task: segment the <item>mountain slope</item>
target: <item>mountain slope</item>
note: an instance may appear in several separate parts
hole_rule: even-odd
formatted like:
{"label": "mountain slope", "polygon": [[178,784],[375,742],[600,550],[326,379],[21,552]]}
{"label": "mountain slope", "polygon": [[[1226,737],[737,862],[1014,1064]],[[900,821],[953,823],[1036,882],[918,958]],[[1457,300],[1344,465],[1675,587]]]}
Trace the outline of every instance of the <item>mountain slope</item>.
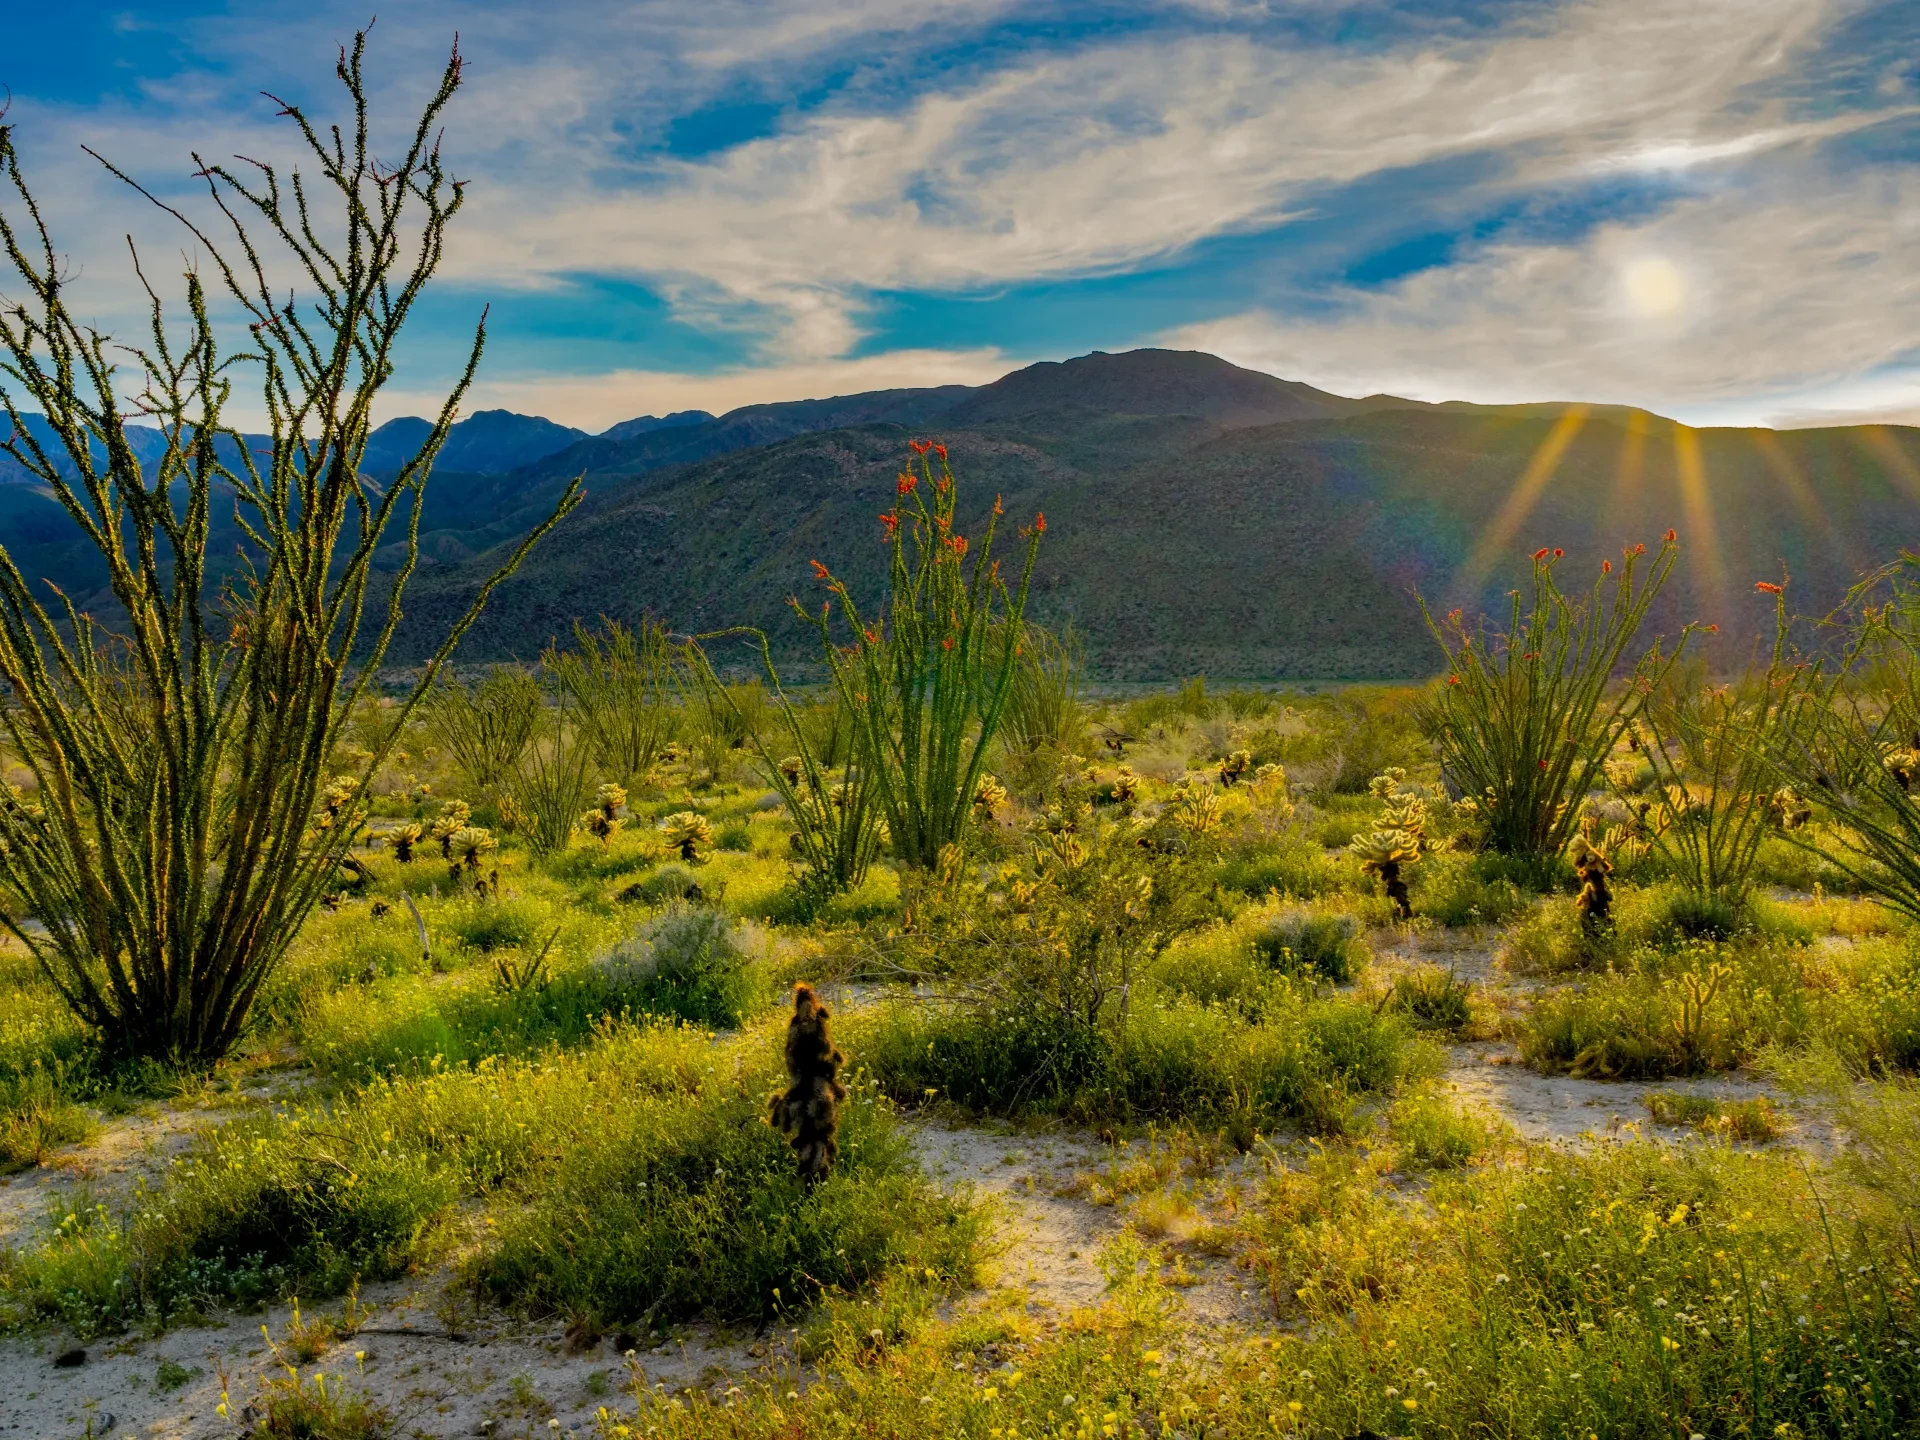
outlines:
{"label": "mountain slope", "polygon": [[[1682,566],[1654,621],[1669,634],[1691,617],[1720,623],[1716,659],[1737,661],[1770,623],[1771,610],[1751,584],[1791,569],[1796,609],[1817,614],[1838,601],[1853,578],[1913,535],[1920,484],[1920,431],[1877,428],[1790,432],[1707,430],[1588,417],[1568,438],[1563,421],[1422,407],[1223,430],[1181,414],[1150,419],[1101,415],[1067,434],[1032,434],[1027,422],[940,431],[964,488],[961,526],[974,535],[996,492],[1016,519],[1044,507],[1051,522],[1035,584],[1035,614],[1082,628],[1096,671],[1110,678],[1419,676],[1433,671],[1437,655],[1414,598],[1499,608],[1540,544],[1566,548],[1564,579],[1584,587],[1602,559],[1675,525],[1686,543]],[[817,433],[601,488],[494,598],[468,653],[530,655],[579,614],[660,615],[685,632],[742,624],[766,626],[781,651],[804,662],[811,648],[784,597],[814,594],[807,561],[824,559],[867,601],[878,595],[884,557],[875,514],[890,505],[909,430],[882,423]],[[485,564],[425,573],[409,603],[410,646],[450,618]],[[1566,441],[1534,504],[1501,520],[1530,465]]]}

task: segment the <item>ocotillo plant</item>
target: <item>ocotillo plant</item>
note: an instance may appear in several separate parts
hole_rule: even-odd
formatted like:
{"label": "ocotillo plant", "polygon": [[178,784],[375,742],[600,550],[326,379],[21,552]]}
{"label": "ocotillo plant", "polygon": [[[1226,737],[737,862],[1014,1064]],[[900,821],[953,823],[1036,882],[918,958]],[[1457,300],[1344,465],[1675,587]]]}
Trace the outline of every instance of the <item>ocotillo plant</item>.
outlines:
{"label": "ocotillo plant", "polygon": [[448,753],[454,769],[478,797],[495,798],[508,784],[540,727],[544,699],[535,678],[506,666],[494,666],[482,680],[471,687],[450,681],[427,696],[423,709],[427,730]]}
{"label": "ocotillo plant", "polygon": [[746,727],[746,740],[764,780],[777,792],[795,827],[793,841],[804,863],[800,886],[818,899],[852,889],[864,879],[880,844],[880,822],[872,769],[851,763],[836,782],[829,759],[815,742],[816,729],[785,692],[763,631],[738,629],[701,637],[687,643],[687,668],[703,689],[707,705],[737,705],[738,688],[721,682],[700,642],[745,634],[756,641],[772,700],[793,751],[776,761],[763,724]]}
{"label": "ocotillo plant", "polygon": [[1909,553],[1855,587],[1835,621],[1849,637],[1841,664],[1811,668],[1798,697],[1789,739],[1772,758],[1793,789],[1835,822],[1817,836],[1794,825],[1786,837],[1820,853],[1849,876],[1862,892],[1915,920],[1920,920],[1920,793],[1915,789],[1910,755],[1920,746],[1920,555]]}
{"label": "ocotillo plant", "polygon": [[1787,654],[1788,623],[1784,585],[1761,582],[1775,600],[1776,639],[1766,668],[1733,685],[1710,685],[1673,698],[1657,695],[1647,706],[1638,728],[1644,732],[1643,754],[1652,771],[1657,797],[1650,839],[1692,893],[1743,906],[1761,844],[1775,828],[1776,758],[1793,749],[1793,732],[1804,712],[1800,693],[1817,675]]}
{"label": "ocotillo plant", "polygon": [[604,617],[599,634],[575,621],[575,649],[566,652],[550,646],[541,663],[572,704],[576,723],[591,745],[602,770],[622,782],[639,781],[651,769],[675,729],[675,658],[665,625],[645,618],[635,630]]}
{"label": "ocotillo plant", "polygon": [[[282,105],[317,165],[317,177],[254,164],[245,174],[194,158],[232,242],[218,243],[177,209],[202,259],[185,277],[188,325],[173,329],[150,288],[151,342],[122,348],[74,317],[69,276],[21,171],[10,128],[0,127],[0,169],[14,202],[0,211],[9,303],[0,316],[0,401],[13,425],[3,449],[57,500],[101,559],[118,612],[109,628],[79,614],[62,596],[51,614],[9,555],[0,552],[0,675],[12,693],[0,724],[38,786],[34,804],[0,806],[0,919],[110,1049],[188,1061],[220,1056],[238,1039],[258,989],[333,881],[357,827],[311,823],[334,767],[342,725],[368,690],[400,619],[427,476],[479,362],[484,327],[422,447],[383,490],[359,476],[377,394],[392,373],[399,334],[440,261],[462,194],[437,149],[441,114],[461,80],[457,50],[411,136],[382,163],[373,155],[359,35],[336,67],[353,114],[343,127],[317,127],[299,105]],[[480,591],[358,772],[363,792],[401,726],[497,583],[577,498],[577,485]],[[249,443],[224,418],[236,369],[257,366],[272,444]],[[236,507],[246,542],[246,567],[222,588],[208,566],[214,507]],[[249,322],[250,350],[227,354],[215,333],[205,273]],[[377,548],[404,512],[403,559],[362,632]],[[133,407],[165,440],[159,459],[142,466],[126,432],[130,378]],[[115,352],[134,358],[131,378],[115,369]],[[308,292],[290,290],[279,257]]]}
{"label": "ocotillo plant", "polygon": [[[794,601],[800,616],[817,626],[835,689],[855,719],[855,763],[873,782],[897,858],[910,865],[932,869],[944,847],[959,840],[970,818],[977,784],[1009,696],[1035,560],[1046,523],[1043,513],[1022,533],[1028,544],[1017,586],[1007,585],[991,552],[1002,507],[997,499],[976,544],[955,529],[956,489],[943,446],[915,440],[915,466],[898,479],[896,505],[880,517],[891,552],[888,597],[875,620],[864,618],[847,587],[816,559],[815,576],[831,593],[816,616]],[[845,649],[834,640],[835,609],[852,637]]]}
{"label": "ocotillo plant", "polygon": [[1620,676],[1621,661],[1678,558],[1676,536],[1673,531],[1636,581],[1644,546],[1628,547],[1619,568],[1605,561],[1587,596],[1570,596],[1557,586],[1554,570],[1563,553],[1544,549],[1534,555],[1530,601],[1515,590],[1506,631],[1494,632],[1483,618],[1471,627],[1457,609],[1440,622],[1420,603],[1430,629],[1449,661],[1445,685],[1422,713],[1423,726],[1437,744],[1443,771],[1480,809],[1487,848],[1509,854],[1555,855],[1564,847],[1578,819],[1576,801],[1593,787],[1609,753],[1682,650],[1693,627],[1688,625],[1668,655],[1657,643]]}

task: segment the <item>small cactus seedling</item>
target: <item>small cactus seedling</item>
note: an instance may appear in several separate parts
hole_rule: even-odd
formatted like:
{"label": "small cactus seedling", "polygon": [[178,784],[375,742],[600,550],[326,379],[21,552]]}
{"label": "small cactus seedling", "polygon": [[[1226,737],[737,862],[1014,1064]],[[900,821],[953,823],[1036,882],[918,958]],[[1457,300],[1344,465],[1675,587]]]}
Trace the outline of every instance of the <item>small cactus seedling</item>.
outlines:
{"label": "small cactus seedling", "polygon": [[701,849],[711,847],[713,838],[710,824],[704,816],[694,811],[682,811],[667,817],[663,829],[668,843],[679,851],[681,860],[687,863],[695,862]]}
{"label": "small cactus seedling", "polygon": [[833,1046],[828,1029],[829,1013],[810,986],[803,983],[795,985],[793,1014],[786,1034],[785,1059],[790,1081],[788,1088],[769,1097],[769,1123],[787,1136],[796,1157],[803,1181],[810,1187],[828,1177],[837,1155],[838,1106],[848,1095],[838,1076],[845,1057]]}

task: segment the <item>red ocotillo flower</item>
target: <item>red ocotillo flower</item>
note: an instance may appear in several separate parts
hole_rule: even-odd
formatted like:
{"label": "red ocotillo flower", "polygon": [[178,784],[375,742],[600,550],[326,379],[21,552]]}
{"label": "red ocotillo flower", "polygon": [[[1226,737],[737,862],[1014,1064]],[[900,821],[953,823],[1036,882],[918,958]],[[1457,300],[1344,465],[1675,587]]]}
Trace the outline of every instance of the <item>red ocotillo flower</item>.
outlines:
{"label": "red ocotillo flower", "polygon": [[831,579],[830,573],[824,565],[816,559],[809,561],[816,580],[827,581]]}
{"label": "red ocotillo flower", "polygon": [[950,539],[948,543],[956,558],[964,557],[967,552],[968,542],[964,536],[956,535]]}
{"label": "red ocotillo flower", "polygon": [[1543,547],[1534,552],[1533,559],[1537,562],[1543,560],[1549,553],[1548,548]]}
{"label": "red ocotillo flower", "polygon": [[1560,548],[1555,548],[1553,551],[1553,555],[1556,560],[1564,557],[1564,549]]}
{"label": "red ocotillo flower", "polygon": [[1602,570],[1602,574],[1606,575],[1611,573],[1612,567],[1610,560],[1603,560]]}
{"label": "red ocotillo flower", "polygon": [[906,473],[901,473],[897,480],[897,494],[904,497],[912,492],[918,483],[916,477]]}
{"label": "red ocotillo flower", "polygon": [[1035,525],[1033,526],[1035,534],[1044,534],[1046,530],[1047,526],[1046,520],[1043,512],[1037,512]]}
{"label": "red ocotillo flower", "polygon": [[937,443],[932,446],[933,450],[944,463],[947,459],[947,447],[942,443]]}
{"label": "red ocotillo flower", "polygon": [[915,453],[924,455],[931,447],[932,442],[921,440],[913,440],[909,442],[911,448]]}
{"label": "red ocotillo flower", "polygon": [[1754,588],[1758,591],[1773,594],[1783,594],[1783,587],[1776,583],[1765,581],[1757,581]]}
{"label": "red ocotillo flower", "polygon": [[1676,529],[1670,527],[1665,533],[1663,538],[1665,542],[1672,543],[1676,541],[1677,537],[1677,533]]}
{"label": "red ocotillo flower", "polygon": [[899,523],[899,516],[897,511],[881,512],[879,518],[884,528],[884,538],[891,540],[896,534]]}

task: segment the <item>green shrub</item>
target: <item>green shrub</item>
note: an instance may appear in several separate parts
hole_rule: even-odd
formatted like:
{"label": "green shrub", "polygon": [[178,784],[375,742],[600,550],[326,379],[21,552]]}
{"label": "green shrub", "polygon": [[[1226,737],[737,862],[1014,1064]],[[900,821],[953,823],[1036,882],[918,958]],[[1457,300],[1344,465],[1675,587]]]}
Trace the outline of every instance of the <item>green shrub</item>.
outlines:
{"label": "green shrub", "polygon": [[1456,1105],[1427,1089],[1397,1099],[1387,1112],[1388,1129],[1403,1167],[1418,1170],[1450,1170],[1468,1165],[1494,1147],[1507,1131],[1504,1125]]}
{"label": "green shrub", "polygon": [[1415,902],[1418,913],[1449,927],[1502,923],[1529,908],[1531,898],[1511,879],[1500,876],[1489,878],[1482,873],[1483,862],[1497,857],[1432,856],[1420,866]]}
{"label": "green shrub", "polygon": [[855,1292],[902,1264],[962,1287],[972,1283],[981,1218],[933,1188],[912,1164],[907,1139],[870,1091],[842,1106],[841,1153],[833,1175],[810,1191],[801,1181],[785,1141],[762,1121],[765,1105],[761,1090],[728,1085],[690,1104],[661,1097],[624,1110],[617,1122],[595,1131],[562,1156],[546,1196],[502,1227],[497,1246],[469,1266],[469,1275],[501,1304],[615,1324],[649,1321],[660,1326],[698,1316],[724,1320],[763,1320],[805,1309],[825,1292]]}
{"label": "green shrub", "polygon": [[649,905],[661,905],[669,902],[698,897],[704,893],[700,878],[688,866],[676,861],[661,866],[632,884],[621,896],[622,900]]}
{"label": "green shrub", "polygon": [[1358,938],[1358,923],[1352,915],[1340,912],[1300,911],[1285,913],[1270,920],[1254,934],[1252,942],[1255,954],[1275,971],[1285,974],[1307,973],[1333,984],[1348,984],[1365,964],[1365,948]]}
{"label": "green shrub", "polygon": [[619,1000],[636,1011],[649,1011],[704,1025],[732,1028],[767,1001],[769,988],[763,971],[742,945],[740,933],[724,913],[707,907],[672,904],[595,965],[599,977]]}
{"label": "green shrub", "polygon": [[474,950],[484,954],[507,948],[536,945],[552,930],[555,917],[551,906],[537,900],[513,898],[464,898],[443,908],[436,918],[436,928]]}
{"label": "green shrub", "polygon": [[1649,1093],[1643,1098],[1650,1116],[1656,1123],[1689,1127],[1743,1141],[1761,1143],[1777,1140],[1785,1130],[1778,1110],[1768,1098],[1763,1096],[1745,1100],[1730,1100],[1701,1095],[1670,1091]]}
{"label": "green shrub", "polygon": [[1229,854],[1218,868],[1218,881],[1224,888],[1257,898],[1273,893],[1303,899],[1348,892],[1355,888],[1359,876],[1356,868],[1318,845],[1302,840],[1283,842],[1267,842]]}
{"label": "green shrub", "polygon": [[1465,1029],[1471,1021],[1472,985],[1458,980],[1451,971],[1444,971],[1435,966],[1423,966],[1396,976],[1387,999],[1388,1008],[1407,1017],[1416,1027],[1457,1033]]}

